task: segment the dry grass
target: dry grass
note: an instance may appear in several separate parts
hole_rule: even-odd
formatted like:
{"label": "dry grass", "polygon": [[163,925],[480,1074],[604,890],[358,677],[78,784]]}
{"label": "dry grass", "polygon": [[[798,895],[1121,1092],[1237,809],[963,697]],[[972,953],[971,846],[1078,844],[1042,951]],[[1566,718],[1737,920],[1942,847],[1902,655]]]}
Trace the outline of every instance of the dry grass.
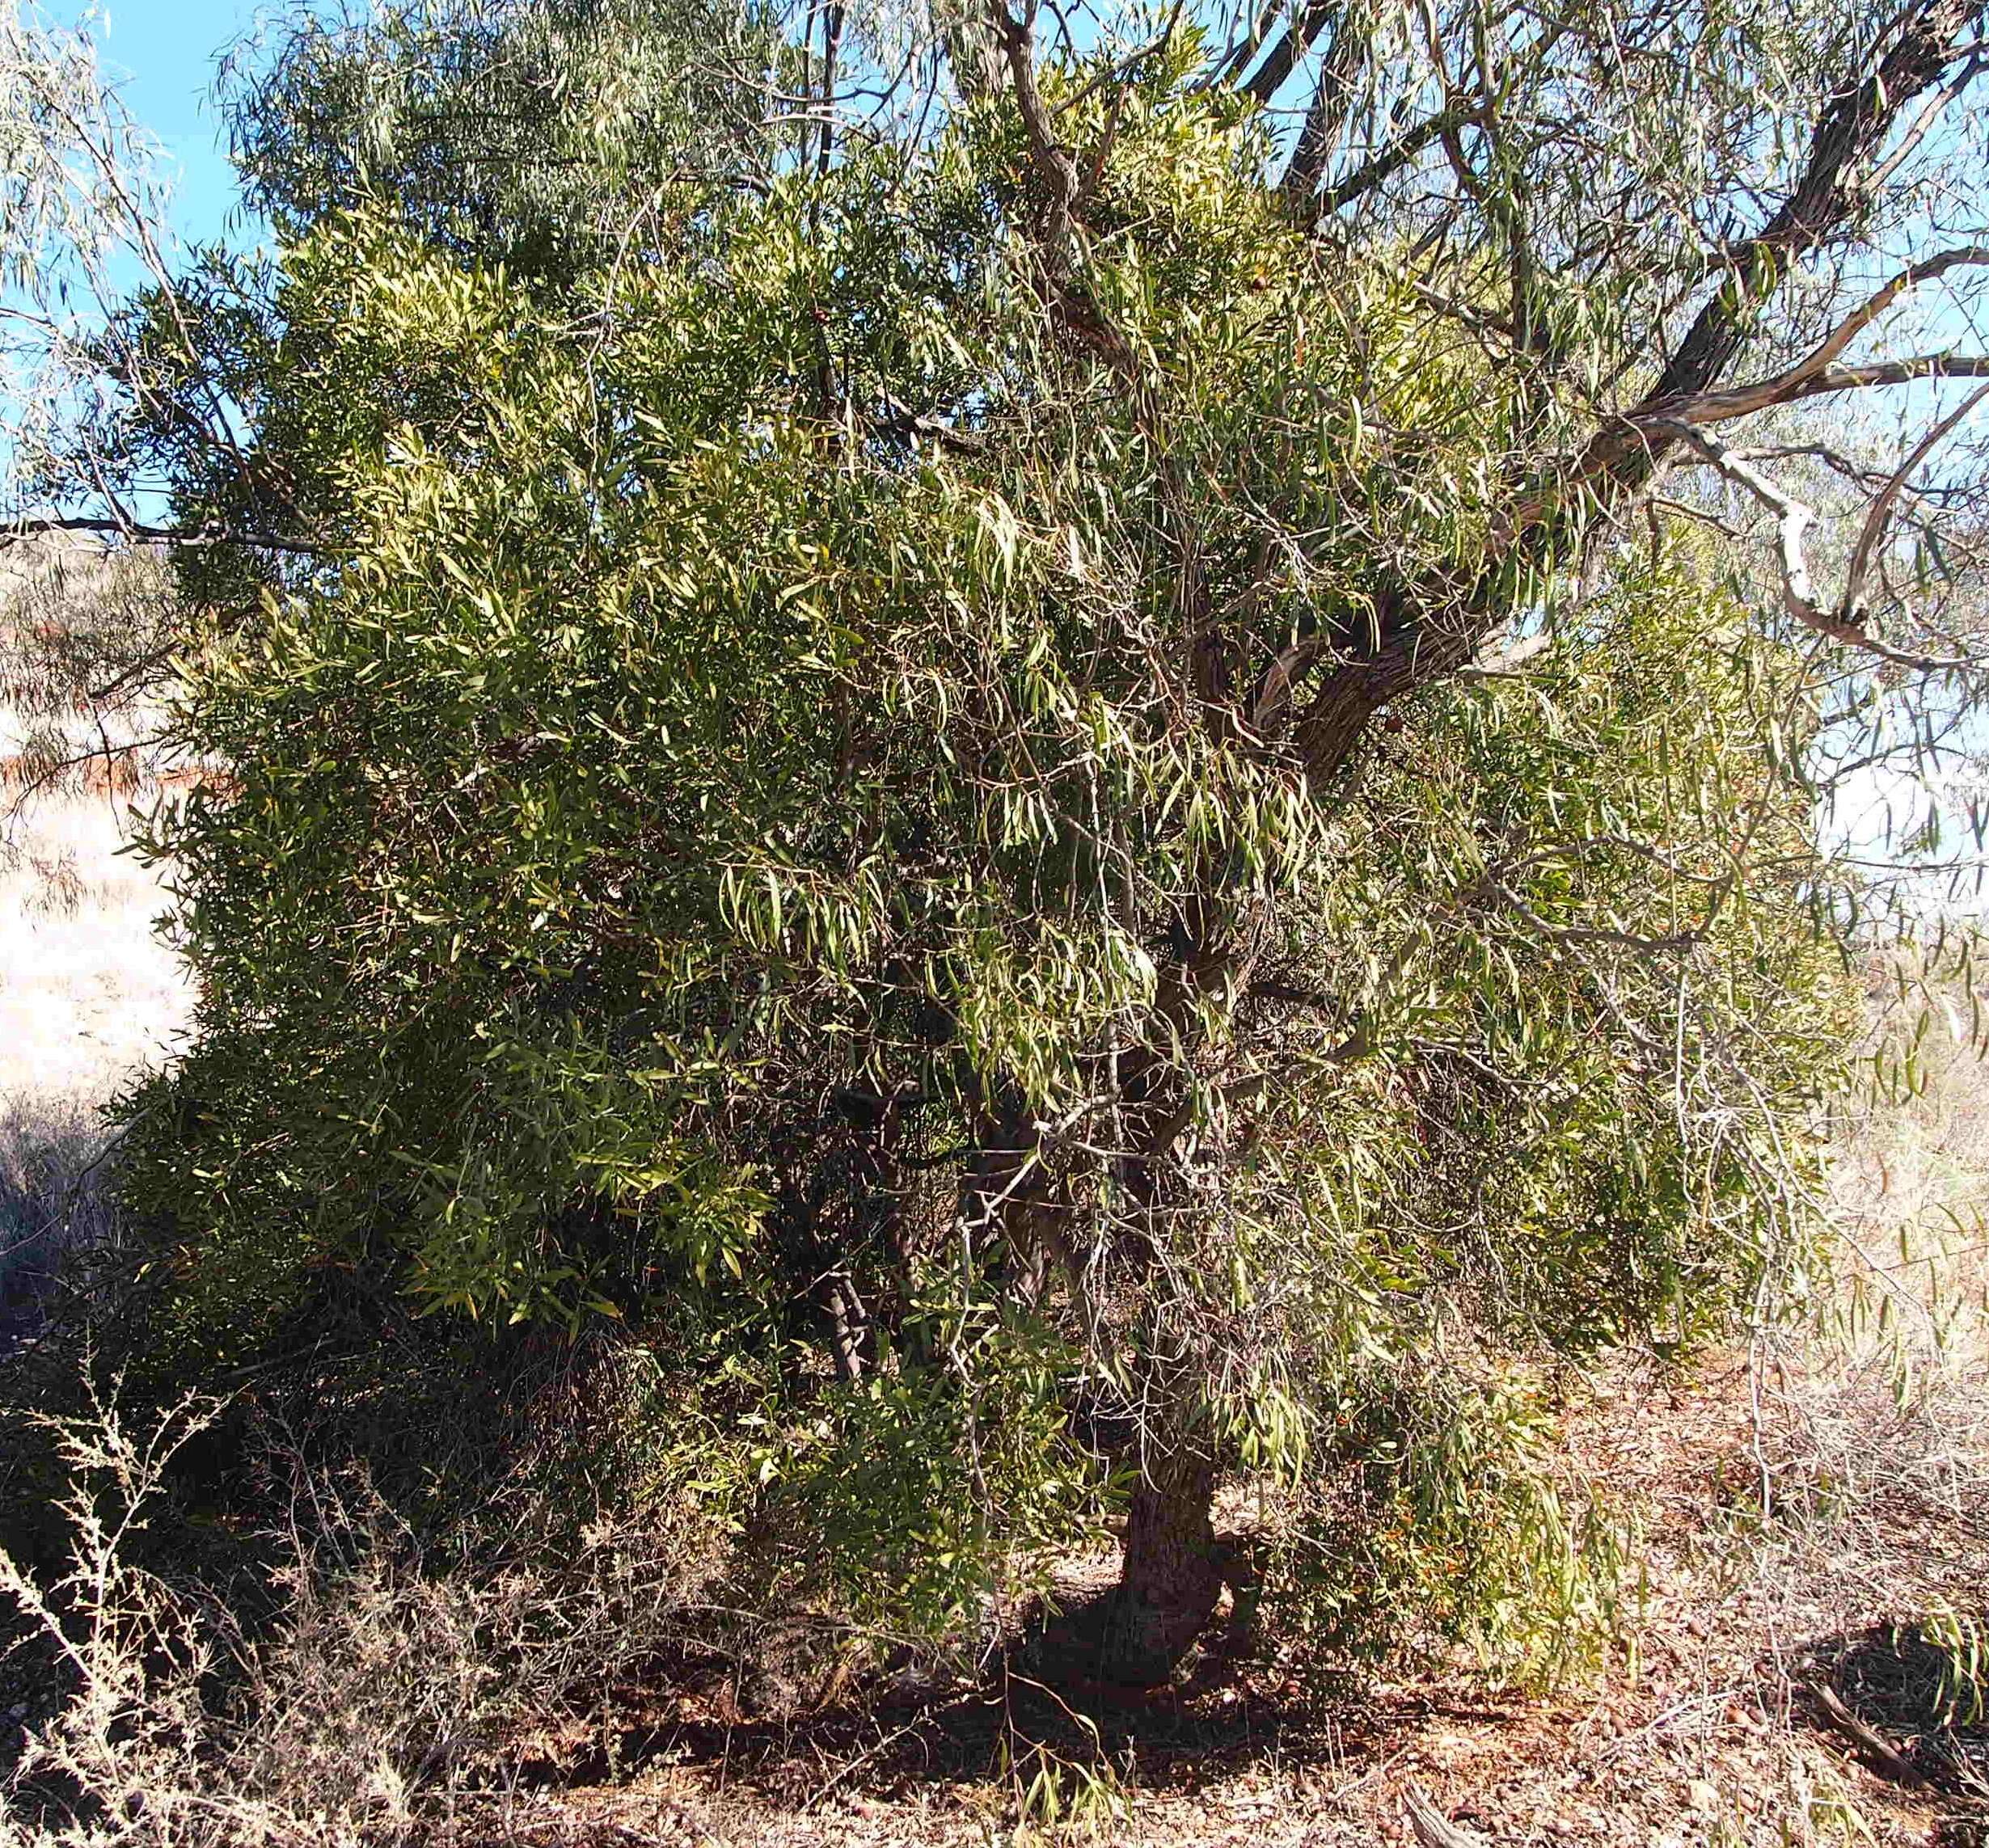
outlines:
{"label": "dry grass", "polygon": [[79,1249],[103,1247],[112,1242],[115,1226],[100,1180],[99,1161],[106,1139],[99,1114],[70,1100],[41,1099],[0,1106],[0,1356],[30,1333],[40,1318],[47,1295],[60,1282],[65,1259]]}

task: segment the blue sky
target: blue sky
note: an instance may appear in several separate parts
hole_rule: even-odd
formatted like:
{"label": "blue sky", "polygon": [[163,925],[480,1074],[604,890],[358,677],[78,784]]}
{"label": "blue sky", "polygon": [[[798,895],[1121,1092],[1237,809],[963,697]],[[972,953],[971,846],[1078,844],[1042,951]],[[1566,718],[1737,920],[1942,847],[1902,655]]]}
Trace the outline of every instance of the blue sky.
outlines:
{"label": "blue sky", "polygon": [[165,150],[163,166],[171,184],[173,226],[183,239],[204,241],[226,236],[235,194],[217,115],[209,101],[218,52],[253,27],[259,0],[46,0],[46,12],[58,24],[87,26],[108,74],[117,82],[128,109]]}

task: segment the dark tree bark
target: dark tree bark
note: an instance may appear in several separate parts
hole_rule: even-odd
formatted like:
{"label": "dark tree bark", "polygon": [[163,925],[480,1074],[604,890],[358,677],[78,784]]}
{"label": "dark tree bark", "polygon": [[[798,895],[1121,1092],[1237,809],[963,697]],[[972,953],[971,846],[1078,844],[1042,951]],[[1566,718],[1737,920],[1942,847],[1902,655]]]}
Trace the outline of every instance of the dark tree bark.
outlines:
{"label": "dark tree bark", "polygon": [[1662,417],[1717,385],[1750,342],[1760,307],[1784,286],[1800,259],[1842,235],[1868,205],[1860,184],[1913,104],[1942,79],[1966,52],[1967,35],[1980,30],[1989,8],[1983,0],[1928,0],[1901,13],[1886,50],[1869,72],[1848,83],[1828,100],[1813,128],[1806,162],[1798,181],[1759,233],[1730,253],[1721,285],[1705,303],[1641,403],[1598,433],[1573,470],[1573,480],[1593,483],[1601,500],[1617,502],[1648,482],[1679,439],[1662,428]]}
{"label": "dark tree bark", "polygon": [[1211,1621],[1224,1580],[1223,1551],[1213,1530],[1211,1508],[1218,1470],[1206,1445],[1176,1432],[1172,1449],[1149,1453],[1130,1503],[1121,1581],[1110,1595],[1101,1633],[1097,1676],[1102,1681],[1134,1687],[1163,1682]]}

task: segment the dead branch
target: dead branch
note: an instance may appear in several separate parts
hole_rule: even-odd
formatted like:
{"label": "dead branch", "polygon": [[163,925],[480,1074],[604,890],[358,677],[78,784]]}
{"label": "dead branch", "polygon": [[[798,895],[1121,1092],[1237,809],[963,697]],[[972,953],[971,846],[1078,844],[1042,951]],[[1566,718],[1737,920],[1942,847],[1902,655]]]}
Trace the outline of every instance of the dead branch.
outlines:
{"label": "dead branch", "polygon": [[1805,1682],[1826,1723],[1856,1745],[1873,1767],[1898,1783],[1909,1788],[1924,1788],[1928,1780],[1886,1737],[1853,1713],[1825,1679],[1812,1676]]}
{"label": "dead branch", "polygon": [[327,549],[317,542],[282,536],[245,533],[213,525],[185,528],[160,526],[122,518],[73,516],[27,516],[14,517],[0,528],[0,551],[48,534],[66,532],[91,534],[137,543],[161,544],[178,549],[204,549],[230,545],[303,556],[322,556]]}
{"label": "dead branch", "polygon": [[1862,650],[1893,664],[1924,672],[1980,669],[1989,663],[1972,656],[1933,657],[1902,652],[1870,634],[1848,606],[1832,612],[1817,597],[1805,548],[1809,529],[1817,521],[1814,513],[1738,454],[1703,430],[1680,422],[1669,426],[1725,479],[1743,489],[1776,517],[1784,608],[1804,627],[1833,641]]}
{"label": "dead branch", "polygon": [[1483,1848],[1482,1837],[1451,1822],[1413,1785],[1405,1788],[1403,1797],[1404,1813],[1421,1848]]}

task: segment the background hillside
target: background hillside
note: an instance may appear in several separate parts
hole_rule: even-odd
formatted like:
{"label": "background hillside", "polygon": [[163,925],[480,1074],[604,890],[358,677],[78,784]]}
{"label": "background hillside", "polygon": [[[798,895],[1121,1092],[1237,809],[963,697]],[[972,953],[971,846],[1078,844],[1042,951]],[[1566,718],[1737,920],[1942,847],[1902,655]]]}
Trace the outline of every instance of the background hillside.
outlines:
{"label": "background hillside", "polygon": [[105,1137],[99,1109],[137,1073],[166,1057],[188,1018],[188,977],[154,927],[166,908],[159,875],[129,851],[135,816],[158,800],[159,764],[149,715],[110,702],[75,710],[31,663],[41,660],[26,631],[53,624],[84,646],[93,631],[117,620],[146,564],[105,561],[98,544],[40,542],[0,556],[0,1288],[18,1293],[21,1276],[47,1261],[46,1239],[78,1213],[92,1211],[88,1166]]}

